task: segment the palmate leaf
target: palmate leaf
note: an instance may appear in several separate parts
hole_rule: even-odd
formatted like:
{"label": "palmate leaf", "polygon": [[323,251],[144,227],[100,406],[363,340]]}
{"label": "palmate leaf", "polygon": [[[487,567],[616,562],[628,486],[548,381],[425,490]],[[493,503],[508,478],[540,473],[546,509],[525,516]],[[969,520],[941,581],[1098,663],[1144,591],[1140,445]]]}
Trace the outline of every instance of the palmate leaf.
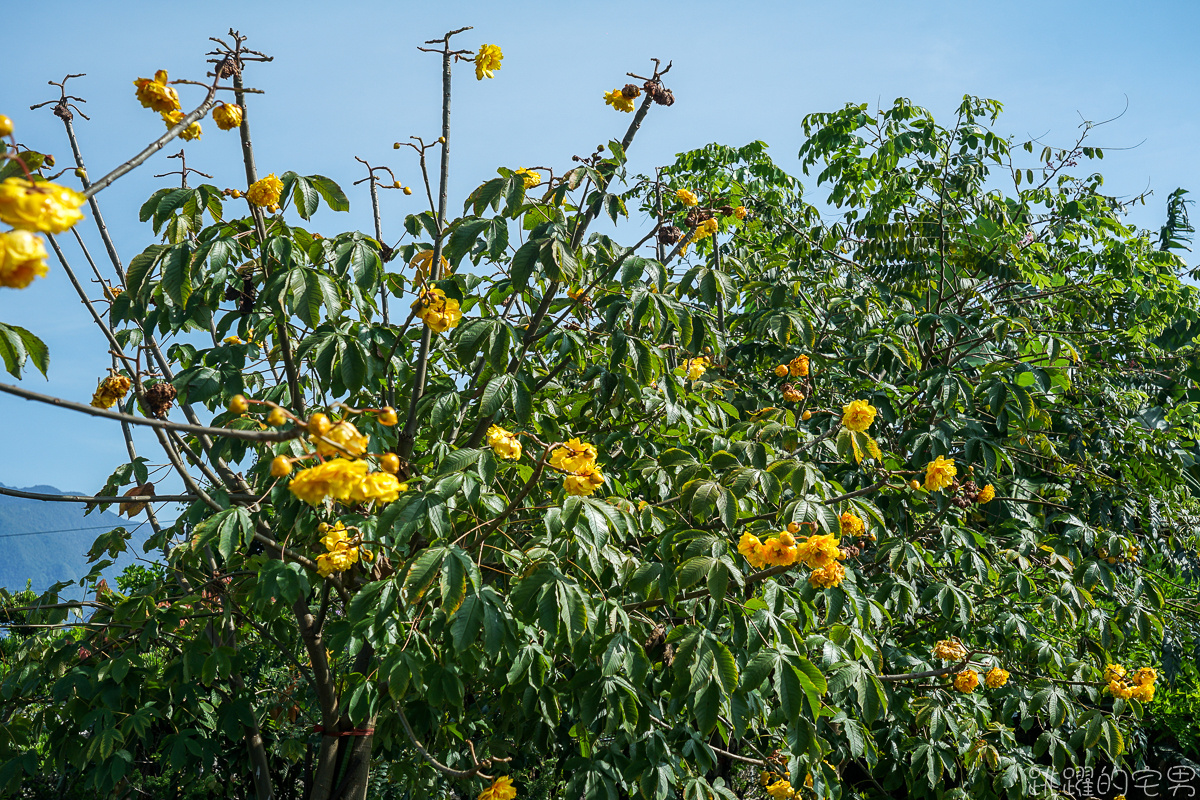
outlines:
{"label": "palmate leaf", "polygon": [[3,360],[6,371],[19,379],[27,362],[31,362],[43,375],[48,377],[49,357],[48,347],[42,341],[28,330],[19,326],[0,322],[0,356]]}

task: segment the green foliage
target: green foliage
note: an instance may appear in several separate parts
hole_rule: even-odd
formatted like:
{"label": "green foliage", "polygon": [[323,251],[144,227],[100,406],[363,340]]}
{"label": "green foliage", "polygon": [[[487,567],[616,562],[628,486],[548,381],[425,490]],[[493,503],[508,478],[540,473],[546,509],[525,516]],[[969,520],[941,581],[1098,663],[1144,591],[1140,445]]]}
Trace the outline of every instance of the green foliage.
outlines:
{"label": "green foliage", "polygon": [[[246,491],[205,472],[206,492],[152,548],[161,548],[168,569],[127,582],[100,604],[80,638],[28,637],[2,685],[13,719],[0,743],[0,781],[13,791],[29,773],[54,772],[94,795],[111,794],[144,759],[166,776],[196,774],[215,762],[243,777],[246,731],[262,734],[278,785],[292,785],[306,752],[348,763],[355,746],[309,731],[372,733],[367,756],[386,766],[375,780],[409,794],[446,796],[455,770],[515,774],[529,796],[733,798],[756,779],[736,772],[734,756],[767,765],[807,797],[1013,798],[1045,795],[1062,768],[1126,760],[1144,705],[1103,692],[1106,663],[1169,668],[1159,646],[1168,630],[1176,652],[1196,653],[1195,608],[1166,589],[1196,583],[1198,375],[1194,373],[1200,304],[1177,254],[1187,216],[1178,198],[1159,242],[1128,224],[1096,175],[1070,176],[1067,163],[1103,155],[1089,147],[1033,153],[992,131],[1001,105],[968,96],[948,128],[905,99],[873,115],[862,105],[807,117],[800,157],[841,215],[828,224],[759,143],[686,152],[655,181],[625,177],[620,143],[538,188],[505,169],[466,198],[463,217],[440,224],[432,210],[405,219],[408,241],[393,249],[357,231],[321,237],[284,219],[349,204],[331,179],[285,173],[283,211],[260,220],[232,217],[211,187],[158,191],[141,212],[163,239],[133,259],[112,316],[127,337],[164,335],[182,400],[217,410],[241,393],[295,410],[413,409],[395,428],[355,415],[372,453],[398,452],[407,489],[391,504],[304,504],[268,473],[273,456],[303,454],[302,442],[187,441],[219,470],[241,470]],[[601,213],[620,220],[630,203],[691,231],[704,219],[675,199],[676,188],[694,191],[718,228],[680,261],[660,246],[651,258],[586,228]],[[840,543],[846,578],[823,587],[806,566],[752,567],[737,549],[742,533],[776,537],[791,523]],[[463,323],[441,335],[393,311],[413,302],[427,280],[403,262],[432,249],[450,265],[428,279],[464,310]],[[572,436],[596,447],[606,483],[596,496],[570,496],[547,456]],[[325,552],[318,524],[340,521],[371,555],[326,578],[310,567]],[[1008,685],[959,693],[950,680],[965,665],[934,658],[934,645],[957,637],[977,670],[1008,669]],[[954,459],[958,480],[942,492],[910,488],[938,455]],[[519,432],[525,455],[508,462],[484,444],[492,423]],[[842,406],[866,399],[879,414],[866,432],[842,428]],[[218,412],[214,424],[256,430],[262,406],[245,416]],[[808,355],[811,374],[775,378],[775,367]],[[860,535],[841,535],[848,514],[866,524]]]}

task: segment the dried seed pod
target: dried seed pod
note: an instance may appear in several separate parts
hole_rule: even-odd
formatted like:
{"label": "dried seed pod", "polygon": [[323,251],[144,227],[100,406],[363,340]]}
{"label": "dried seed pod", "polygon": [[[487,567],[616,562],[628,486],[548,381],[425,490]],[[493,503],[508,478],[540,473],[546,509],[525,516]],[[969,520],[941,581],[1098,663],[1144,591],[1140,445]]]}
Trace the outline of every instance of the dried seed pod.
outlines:
{"label": "dried seed pod", "polygon": [[166,419],[172,404],[177,396],[177,391],[173,385],[163,380],[146,389],[143,396],[143,402],[150,414],[159,419]]}
{"label": "dried seed pod", "polygon": [[636,98],[641,94],[641,90],[635,84],[629,83],[622,88],[622,94],[625,98],[630,99]]}
{"label": "dried seed pod", "polygon": [[680,228],[673,225],[667,225],[660,228],[657,234],[657,238],[660,244],[669,245],[676,243],[681,239],[683,234]]}

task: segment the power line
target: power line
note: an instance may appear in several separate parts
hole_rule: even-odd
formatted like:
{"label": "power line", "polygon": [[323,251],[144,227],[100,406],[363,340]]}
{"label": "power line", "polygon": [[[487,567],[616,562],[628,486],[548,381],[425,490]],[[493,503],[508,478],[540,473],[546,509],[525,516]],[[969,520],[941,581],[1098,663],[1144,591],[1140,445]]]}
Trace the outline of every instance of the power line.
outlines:
{"label": "power line", "polygon": [[[112,530],[122,526],[110,525],[100,525],[98,526],[87,526],[83,527],[51,530],[16,532],[0,534],[0,538],[8,538],[35,535],[51,534],[102,529],[106,528]],[[174,521],[162,522],[163,525],[169,525],[174,523]],[[134,528],[143,526],[145,522],[139,524]]]}

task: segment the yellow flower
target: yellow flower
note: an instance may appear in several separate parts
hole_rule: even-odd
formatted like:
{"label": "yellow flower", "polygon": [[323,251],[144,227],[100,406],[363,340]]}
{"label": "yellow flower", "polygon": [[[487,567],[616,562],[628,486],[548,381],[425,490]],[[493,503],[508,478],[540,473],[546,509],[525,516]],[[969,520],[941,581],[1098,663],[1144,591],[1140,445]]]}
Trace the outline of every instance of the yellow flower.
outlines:
{"label": "yellow flower", "polygon": [[840,526],[842,536],[849,536],[854,537],[861,536],[865,531],[865,526],[863,520],[854,513],[846,512],[840,515]]}
{"label": "yellow flower", "polygon": [[1157,677],[1157,672],[1152,668],[1144,667],[1139,669],[1132,675],[1132,682],[1140,686],[1153,685]]}
{"label": "yellow flower", "polygon": [[744,532],[739,541],[738,548],[738,552],[743,555],[753,568],[758,569],[762,569],[765,565],[762,552],[763,544],[757,537],[749,532]]}
{"label": "yellow flower", "polygon": [[514,174],[521,176],[526,189],[534,188],[540,184],[542,179],[539,173],[522,167],[516,170]]}
{"label": "yellow flower", "polygon": [[97,408],[106,409],[110,408],[123,398],[130,388],[131,384],[131,379],[123,375],[110,375],[100,381],[91,401],[90,405]]}
{"label": "yellow flower", "polygon": [[245,343],[240,337],[236,336],[231,336],[224,339],[222,343],[233,345],[240,345]]}
{"label": "yellow flower", "polygon": [[800,402],[804,400],[804,396],[803,393],[793,387],[789,386],[783,390],[783,395],[784,399],[789,402]]}
{"label": "yellow flower", "polygon": [[972,693],[979,684],[979,677],[976,671],[968,668],[958,673],[954,678],[953,682],[955,689],[963,693]]}
{"label": "yellow flower", "polygon": [[1123,679],[1126,674],[1125,668],[1119,664],[1109,664],[1104,671],[1104,680],[1107,681],[1119,680]]}
{"label": "yellow flower", "polygon": [[1007,682],[1009,678],[1009,672],[999,667],[995,667],[987,672],[985,678],[986,687],[993,689],[1003,687]]}
{"label": "yellow flower", "polygon": [[781,365],[777,365],[774,369],[774,374],[778,377],[782,378],[788,376],[789,372],[789,369],[787,365]]}
{"label": "yellow flower", "polygon": [[604,483],[604,478],[598,466],[593,464],[577,471],[567,474],[564,478],[563,486],[567,494],[577,496],[590,495]]}
{"label": "yellow flower", "polygon": [[943,660],[960,660],[967,655],[967,651],[963,644],[956,639],[938,641],[933,650],[934,657]]}
{"label": "yellow flower", "polygon": [[339,455],[354,458],[362,456],[366,451],[369,444],[368,437],[360,433],[356,427],[348,421],[344,420],[333,424],[322,436],[311,436],[310,440],[316,447],[318,454],[322,456],[335,456]]}
{"label": "yellow flower", "polygon": [[748,215],[748,211],[745,206],[739,205],[734,209],[734,213],[735,217],[739,220],[743,220]]}
{"label": "yellow flower", "polygon": [[325,534],[320,541],[327,550],[331,552],[337,550],[341,544],[347,540],[347,532],[343,523],[338,522],[331,526],[324,522],[318,526],[318,531]]}
{"label": "yellow flower", "polygon": [[710,218],[699,223],[693,236],[693,241],[697,241],[704,238],[711,236],[718,232],[719,228],[719,224],[716,218]]}
{"label": "yellow flower", "polygon": [[167,70],[158,70],[153,79],[139,78],[134,81],[134,85],[137,87],[135,95],[143,107],[152,109],[157,112],[168,112],[180,109],[180,100],[175,89],[167,85],[168,75]]}
{"label": "yellow flower", "polygon": [[976,499],[977,503],[982,504],[990,502],[995,496],[995,490],[992,484],[988,484],[979,491]]}
{"label": "yellow flower", "polygon": [[[192,121],[179,135],[180,138],[186,141],[201,139],[202,134],[202,129],[198,121]],[[182,121],[184,117],[183,113],[177,109],[173,111],[162,112],[161,116],[167,128],[171,129]]]}
{"label": "yellow flower", "polygon": [[492,784],[481,792],[478,796],[477,800],[514,800],[517,793],[515,788],[512,784],[511,778],[507,776],[501,776],[494,780]]}
{"label": "yellow flower", "polygon": [[1130,688],[1129,693],[1130,697],[1144,703],[1153,700],[1155,692],[1155,686],[1151,683],[1134,686]]}
{"label": "yellow flower", "polygon": [[494,78],[494,72],[500,69],[503,56],[500,46],[483,43],[475,58],[475,72],[477,79],[481,81],[485,78]]}
{"label": "yellow flower", "polygon": [[462,317],[459,302],[455,299],[446,297],[445,293],[436,286],[425,291],[412,306],[417,311],[416,316],[421,319],[425,324],[436,332],[441,333],[457,326]]}
{"label": "yellow flower", "polygon": [[800,355],[790,361],[788,365],[789,372],[792,377],[804,377],[809,375],[810,369],[810,358],[806,355]]}
{"label": "yellow flower", "polygon": [[1133,689],[1127,685],[1124,681],[1114,679],[1110,680],[1106,688],[1113,696],[1122,699],[1128,699],[1133,696]]}
{"label": "yellow flower", "polygon": [[373,501],[381,505],[395,501],[402,490],[396,476],[387,472],[376,472],[368,474],[352,487],[349,498],[352,502],[363,503]]}
{"label": "yellow flower", "polygon": [[549,463],[551,467],[564,472],[574,472],[581,471],[589,467],[595,466],[597,455],[597,449],[590,443],[583,443],[577,438],[572,438],[555,449],[551,455]]}
{"label": "yellow flower", "polygon": [[301,471],[289,483],[289,490],[301,500],[314,506],[318,505],[328,497],[341,501],[348,501],[353,490],[369,471],[366,461],[334,458],[325,462]]}
{"label": "yellow flower", "polygon": [[773,800],[791,800],[797,794],[787,779],[781,779],[766,787],[766,790]]}
{"label": "yellow flower", "polygon": [[[423,281],[428,280],[431,276],[430,266],[433,260],[433,250],[425,250],[416,254],[409,262]],[[445,275],[449,270],[449,263],[443,254],[440,258],[440,263],[442,267],[442,274]]]}
{"label": "yellow flower", "polygon": [[272,173],[267,176],[253,183],[246,192],[246,199],[254,205],[261,207],[270,207],[278,204],[283,187],[283,182]]}
{"label": "yellow flower", "polygon": [[842,425],[849,430],[859,432],[866,432],[873,422],[877,413],[877,409],[864,400],[855,400],[843,407]]}
{"label": "yellow flower", "polygon": [[230,130],[238,127],[242,124],[243,114],[242,106],[235,104],[223,103],[214,108],[212,115],[214,121],[221,130]]}
{"label": "yellow flower", "polygon": [[838,539],[830,535],[824,534],[813,534],[797,545],[797,557],[812,569],[820,569],[835,561],[844,558],[838,546]]}
{"label": "yellow flower", "polygon": [[957,470],[952,459],[946,459],[942,456],[938,456],[934,461],[929,463],[926,468],[925,487],[928,491],[938,491],[951,485]]}
{"label": "yellow flower", "polygon": [[707,357],[702,356],[697,358],[686,360],[683,364],[687,371],[687,376],[689,380],[697,380],[704,375],[711,362]]}
{"label": "yellow flower", "polygon": [[611,105],[614,109],[625,112],[631,112],[635,109],[633,99],[625,97],[621,89],[617,88],[609,92],[604,95],[605,101],[607,105]]}
{"label": "yellow flower", "polygon": [[813,570],[810,574],[808,580],[810,584],[816,588],[827,588],[839,586],[845,579],[845,570],[842,564],[835,561],[829,563],[822,567]]}
{"label": "yellow flower", "polygon": [[789,566],[797,561],[799,550],[795,543],[795,539],[789,534],[783,534],[788,538],[776,537],[769,538],[763,543],[759,553],[760,557],[766,565],[775,566]]}
{"label": "yellow flower", "polygon": [[20,230],[37,231],[56,234],[67,230],[84,217],[78,209],[86,201],[83,195],[71,189],[46,181],[35,183],[16,177],[9,177],[0,184],[0,220]]}
{"label": "yellow flower", "polygon": [[41,238],[26,230],[15,230],[0,233],[0,286],[19,289],[26,288],[35,277],[43,277],[47,274],[48,268],[44,260],[49,256]]}
{"label": "yellow flower", "polygon": [[683,188],[676,190],[676,198],[684,205],[690,207],[695,206],[699,203],[697,196],[689,190]]}
{"label": "yellow flower", "polygon": [[498,457],[508,460],[518,460],[522,454],[522,446],[515,435],[511,432],[498,425],[491,425],[487,432],[487,442]]}

